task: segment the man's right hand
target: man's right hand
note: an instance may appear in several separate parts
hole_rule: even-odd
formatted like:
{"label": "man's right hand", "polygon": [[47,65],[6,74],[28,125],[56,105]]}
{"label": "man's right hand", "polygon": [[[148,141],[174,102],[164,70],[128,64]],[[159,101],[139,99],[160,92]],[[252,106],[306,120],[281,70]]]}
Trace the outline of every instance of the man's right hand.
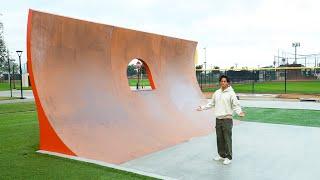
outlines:
{"label": "man's right hand", "polygon": [[245,115],[244,111],[243,113],[242,111],[239,115],[240,117],[244,117]]}

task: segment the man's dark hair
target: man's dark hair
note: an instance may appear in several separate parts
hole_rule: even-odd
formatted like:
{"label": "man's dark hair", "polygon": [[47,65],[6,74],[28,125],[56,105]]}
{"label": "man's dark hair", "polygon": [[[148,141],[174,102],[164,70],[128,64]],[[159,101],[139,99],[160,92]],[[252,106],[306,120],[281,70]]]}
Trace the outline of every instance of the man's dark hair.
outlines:
{"label": "man's dark hair", "polygon": [[225,75],[221,75],[219,78],[219,82],[221,82],[222,78],[225,78],[228,83],[230,83],[230,81],[229,77]]}

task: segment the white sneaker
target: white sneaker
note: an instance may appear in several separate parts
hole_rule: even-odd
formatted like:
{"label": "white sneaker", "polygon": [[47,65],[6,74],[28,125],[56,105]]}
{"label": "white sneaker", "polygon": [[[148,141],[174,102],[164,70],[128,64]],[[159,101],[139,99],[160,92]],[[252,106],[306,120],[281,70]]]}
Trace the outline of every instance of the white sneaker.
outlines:
{"label": "white sneaker", "polygon": [[213,159],[216,161],[224,160],[226,158],[223,158],[218,155]]}
{"label": "white sneaker", "polygon": [[224,165],[227,165],[231,163],[233,161],[227,158],[225,158],[223,162]]}

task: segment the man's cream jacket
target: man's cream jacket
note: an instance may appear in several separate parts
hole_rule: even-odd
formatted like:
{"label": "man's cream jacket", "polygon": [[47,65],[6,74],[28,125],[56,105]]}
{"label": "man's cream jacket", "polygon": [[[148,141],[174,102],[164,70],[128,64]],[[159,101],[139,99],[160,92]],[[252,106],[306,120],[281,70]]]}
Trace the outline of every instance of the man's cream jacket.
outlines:
{"label": "man's cream jacket", "polygon": [[223,91],[222,90],[221,88],[215,91],[210,102],[205,106],[200,107],[204,110],[212,108],[214,108],[214,112],[216,116],[216,118],[220,119],[227,118],[232,118],[233,111],[235,111],[238,115],[242,112],[240,104],[232,87],[230,85],[228,88]]}

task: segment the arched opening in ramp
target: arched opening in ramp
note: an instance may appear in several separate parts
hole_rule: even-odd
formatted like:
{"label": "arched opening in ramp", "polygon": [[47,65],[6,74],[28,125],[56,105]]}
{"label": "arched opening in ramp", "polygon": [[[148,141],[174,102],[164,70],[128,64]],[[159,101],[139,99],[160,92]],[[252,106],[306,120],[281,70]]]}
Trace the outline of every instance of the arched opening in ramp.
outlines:
{"label": "arched opening in ramp", "polygon": [[127,72],[128,82],[131,90],[134,91],[149,90],[153,90],[155,89],[155,85],[153,81],[152,74],[150,70],[148,65],[141,59],[140,59],[137,58],[130,61],[127,68]]}

